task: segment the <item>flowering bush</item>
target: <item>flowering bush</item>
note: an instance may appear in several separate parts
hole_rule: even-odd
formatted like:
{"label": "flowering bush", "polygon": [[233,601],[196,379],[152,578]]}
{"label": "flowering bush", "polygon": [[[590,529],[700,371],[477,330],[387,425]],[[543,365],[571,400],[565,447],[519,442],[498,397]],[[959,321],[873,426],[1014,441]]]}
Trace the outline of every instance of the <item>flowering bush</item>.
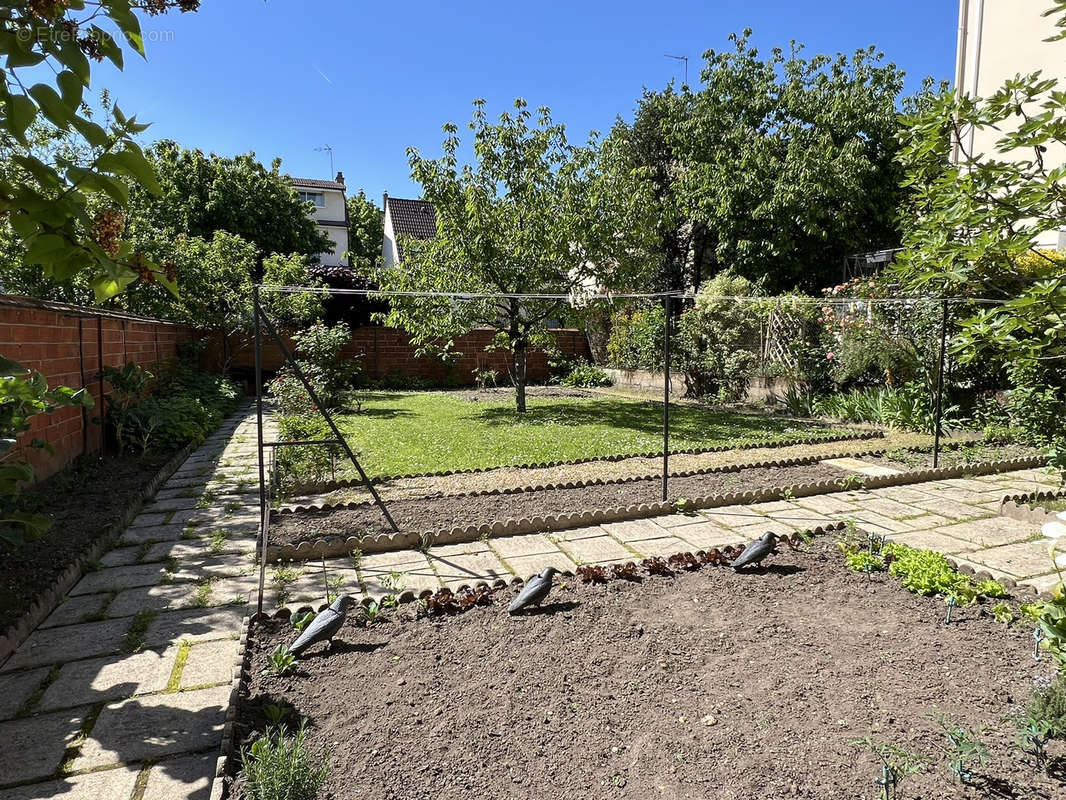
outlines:
{"label": "flowering bush", "polygon": [[[343,322],[330,327],[320,324],[316,324],[293,335],[294,351],[300,368],[311,384],[320,401],[329,408],[339,405],[345,391],[353,387],[361,373],[358,360],[342,360],[342,351],[351,339],[350,328]],[[283,414],[307,414],[316,410],[310,397],[295,371],[285,365],[270,385],[270,391],[276,400]]]}

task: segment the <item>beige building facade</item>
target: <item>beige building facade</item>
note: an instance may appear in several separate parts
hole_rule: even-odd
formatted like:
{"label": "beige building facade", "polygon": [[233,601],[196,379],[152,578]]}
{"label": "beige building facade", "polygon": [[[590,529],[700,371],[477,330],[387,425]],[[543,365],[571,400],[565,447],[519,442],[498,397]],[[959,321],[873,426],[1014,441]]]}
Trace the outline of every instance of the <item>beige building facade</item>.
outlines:
{"label": "beige building facade", "polygon": [[[1044,40],[1058,32],[1053,17],[1041,16],[1050,6],[1049,0],[960,0],[955,86],[962,92],[974,97],[987,97],[995,93],[1008,79],[1038,71],[1060,81],[1060,89],[1066,90],[1066,41],[1048,42]],[[1001,130],[970,130],[962,145],[966,151],[977,156],[994,152],[996,142],[1002,135]],[[1037,242],[1038,246],[1066,249],[1066,225],[1063,230],[1046,232]],[[1044,161],[1053,168],[1066,162],[1066,147],[1050,146]]]}
{"label": "beige building facade", "polygon": [[314,205],[313,217],[319,227],[329,238],[333,245],[333,252],[318,254],[320,263],[329,266],[348,265],[347,255],[349,249],[348,222],[344,177],[339,171],[334,181],[299,178],[293,178],[292,183],[301,199]]}

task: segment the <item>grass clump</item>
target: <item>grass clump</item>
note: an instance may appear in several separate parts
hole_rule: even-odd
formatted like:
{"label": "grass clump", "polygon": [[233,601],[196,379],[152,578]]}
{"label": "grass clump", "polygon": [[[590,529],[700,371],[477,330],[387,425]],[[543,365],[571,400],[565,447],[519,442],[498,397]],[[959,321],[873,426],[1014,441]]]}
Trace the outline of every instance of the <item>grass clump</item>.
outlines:
{"label": "grass clump", "polygon": [[241,751],[241,776],[245,793],[250,800],[314,800],[327,777],[328,766],[325,760],[311,753],[306,744],[306,720],[303,720],[293,735],[286,735],[284,729],[277,727],[269,730],[249,747]]}

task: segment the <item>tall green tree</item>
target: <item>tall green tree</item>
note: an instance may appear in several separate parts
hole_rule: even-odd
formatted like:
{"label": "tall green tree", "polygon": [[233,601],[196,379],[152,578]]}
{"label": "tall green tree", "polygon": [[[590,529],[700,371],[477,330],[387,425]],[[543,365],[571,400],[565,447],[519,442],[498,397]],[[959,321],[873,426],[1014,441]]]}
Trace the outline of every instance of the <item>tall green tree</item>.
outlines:
{"label": "tall green tree", "polygon": [[263,253],[315,255],[329,250],[332,245],[310,216],[312,205],[300,200],[288,177],[280,171],[282,160],[275,158],[267,169],[252,152],[228,158],[187,149],[170,140],[161,140],[148,149],[147,156],[159,185],[158,192],[132,186],[127,225],[130,235],[141,241],[164,239],[180,234],[210,239],[216,231],[226,231],[252,243]]}
{"label": "tall green tree", "polygon": [[896,245],[900,239],[894,216],[902,195],[896,161],[898,121],[896,102],[902,89],[903,73],[872,47],[850,54],[803,56],[803,47],[795,42],[787,53],[776,47],[765,58],[749,43],[750,29],[732,37],[733,50],[705,52],[699,92],[684,91],[669,103],[661,124],[676,167],[676,206],[692,225],[702,226],[709,274],[728,268],[755,281],[764,278],[767,289],[818,288],[837,278],[846,254]]}
{"label": "tall green tree", "polygon": [[384,223],[383,210],[367,197],[364,191],[360,190],[358,194],[346,197],[349,229],[349,251],[351,255],[353,269],[362,274],[368,274],[381,261]]}
{"label": "tall green tree", "polygon": [[382,290],[450,292],[470,295],[459,299],[392,297],[386,322],[408,331],[423,350],[448,351],[454,336],[479,325],[496,329],[494,347],[509,351],[518,412],[526,409],[526,360],[528,348],[552,342],[545,323],[562,315],[569,303],[557,299],[481,298],[479,293],[568,295],[592,288],[632,284],[647,267],[651,221],[646,217],[651,206],[648,186],[636,179],[621,180],[601,168],[595,134],[584,147],[568,143],[564,126],[553,121],[547,108],[538,108],[536,120],[523,99],[515,100],[514,113],[503,113],[495,125],[486,116],[484,100],[475,101],[472,122],[474,164],[460,165],[458,127],[452,123],[444,125],[443,157],[427,160],[415,149],[407,150],[413,178],[421,184],[424,198],[436,207],[437,236],[429,241],[406,241],[402,265],[377,272]]}
{"label": "tall green tree", "polygon": [[648,181],[653,201],[657,241],[656,253],[652,259],[649,290],[683,290],[702,283],[706,226],[689,218],[685,213],[679,194],[681,172],[678,153],[674,145],[672,130],[688,115],[691,98],[675,91],[672,84],[662,91],[643,90],[632,124],[618,118],[604,143],[604,151],[610,154],[607,168],[628,175],[638,175]]}

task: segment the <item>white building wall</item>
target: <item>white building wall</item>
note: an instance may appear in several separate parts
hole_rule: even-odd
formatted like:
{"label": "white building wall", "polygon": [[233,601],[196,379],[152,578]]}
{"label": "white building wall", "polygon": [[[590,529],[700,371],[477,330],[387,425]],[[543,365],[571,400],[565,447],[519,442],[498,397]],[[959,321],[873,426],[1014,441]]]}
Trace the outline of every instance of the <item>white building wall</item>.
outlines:
{"label": "white building wall", "polygon": [[[1050,42],[1043,41],[1057,32],[1053,17],[1043,17],[1042,13],[1050,6],[1047,0],[960,0],[959,27],[955,86],[964,93],[977,97],[986,97],[996,92],[1007,79],[1037,71],[1059,80],[1059,90],[1066,90],[1066,41]],[[965,148],[975,154],[992,154],[997,140],[1003,135],[1003,131],[986,129],[971,132]],[[1066,147],[1052,143],[1045,155],[1045,161],[1051,168],[1066,163]],[[1037,242],[1040,246],[1053,247],[1060,246],[1060,235],[1053,231],[1044,234]]]}

